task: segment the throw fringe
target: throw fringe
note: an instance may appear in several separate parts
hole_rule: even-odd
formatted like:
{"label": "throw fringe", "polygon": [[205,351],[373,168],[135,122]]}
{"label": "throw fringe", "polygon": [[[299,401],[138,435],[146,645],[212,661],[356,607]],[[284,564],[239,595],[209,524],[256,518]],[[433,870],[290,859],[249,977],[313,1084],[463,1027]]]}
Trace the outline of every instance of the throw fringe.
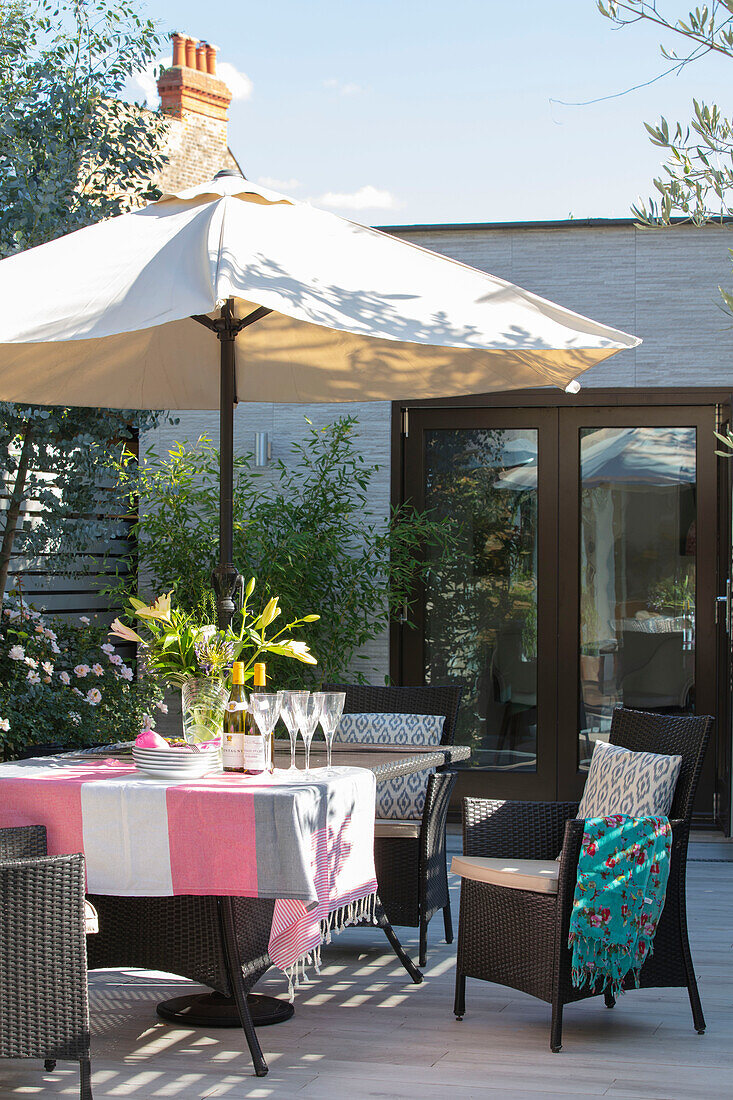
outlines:
{"label": "throw fringe", "polygon": [[[376,910],[376,892],[348,903],[330,912],[320,923],[321,943],[329,944],[333,936],[341,932],[347,927],[367,921],[377,925]],[[312,967],[318,975],[321,967],[321,944],[299,958],[294,963],[284,969],[288,982],[288,997],[292,1004],[294,995],[301,983],[309,984],[307,968]]]}
{"label": "throw fringe", "polygon": [[587,962],[583,965],[571,969],[572,984],[575,988],[582,989],[586,987],[595,993],[599,981],[603,980],[599,993],[609,990],[615,999],[625,992],[627,979],[631,978],[634,982],[635,987],[639,989],[641,965],[653,954],[653,942],[644,945],[644,950],[638,952],[634,963],[629,967],[628,962],[632,953],[627,947],[603,944],[595,940],[591,940],[571,932],[567,946],[571,947],[576,941],[583,944],[586,957],[590,954],[594,956],[603,955],[612,968],[613,973],[604,977],[596,968],[595,962]]}

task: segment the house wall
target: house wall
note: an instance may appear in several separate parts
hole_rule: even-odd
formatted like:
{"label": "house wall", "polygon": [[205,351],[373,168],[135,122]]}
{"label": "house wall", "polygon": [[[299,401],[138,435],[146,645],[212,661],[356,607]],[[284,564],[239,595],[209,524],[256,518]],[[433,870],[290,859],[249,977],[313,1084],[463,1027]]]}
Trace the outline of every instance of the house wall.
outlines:
{"label": "house wall", "polygon": [[733,247],[733,233],[729,227],[709,226],[702,229],[682,225],[662,230],[640,229],[631,224],[564,223],[554,225],[475,228],[395,230],[397,236],[494,274],[593,319],[641,336],[641,347],[620,353],[581,376],[582,386],[733,386],[731,321],[718,307],[718,286],[731,286],[733,278],[729,248]]}
{"label": "house wall", "polygon": [[220,170],[226,168],[240,170],[237,162],[227,145],[226,122],[187,112],[186,117],[179,119],[170,119],[166,145],[167,164],[159,175],[159,185],[163,191],[181,190],[212,178]]}

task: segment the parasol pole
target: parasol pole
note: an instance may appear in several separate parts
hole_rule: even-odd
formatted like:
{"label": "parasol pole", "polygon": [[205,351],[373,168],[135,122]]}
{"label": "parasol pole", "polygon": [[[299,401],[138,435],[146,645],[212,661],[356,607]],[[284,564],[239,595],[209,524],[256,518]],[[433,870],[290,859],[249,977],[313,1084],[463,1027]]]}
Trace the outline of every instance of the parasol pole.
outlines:
{"label": "parasol pole", "polygon": [[211,577],[217,600],[217,621],[220,629],[226,629],[234,614],[241,592],[242,578],[233,562],[233,452],[234,410],[237,400],[235,366],[235,343],[237,330],[233,322],[233,313],[230,299],[222,308],[222,319],[226,323],[216,332],[220,343],[220,491],[219,514],[219,561]]}
{"label": "parasol pole", "polygon": [[240,602],[244,580],[233,562],[233,518],[234,410],[238,401],[236,385],[235,342],[240,331],[271,313],[270,309],[262,306],[242,319],[235,318],[234,302],[231,297],[222,305],[219,318],[212,319],[205,315],[195,315],[193,319],[215,332],[220,343],[220,441],[219,561],[211,576],[217,604],[217,623],[220,629],[227,629]]}

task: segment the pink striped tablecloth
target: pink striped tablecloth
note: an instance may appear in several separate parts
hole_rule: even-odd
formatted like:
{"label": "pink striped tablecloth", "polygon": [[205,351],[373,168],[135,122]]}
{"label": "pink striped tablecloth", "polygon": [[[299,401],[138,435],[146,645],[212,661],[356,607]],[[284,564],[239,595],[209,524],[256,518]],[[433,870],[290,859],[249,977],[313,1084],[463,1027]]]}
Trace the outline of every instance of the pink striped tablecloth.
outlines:
{"label": "pink striped tablecloth", "polygon": [[130,764],[118,761],[54,757],[0,765],[0,826],[39,824],[46,826],[49,854],[85,853],[88,893],[124,896],[218,895],[276,899],[269,948],[270,960],[293,980],[309,958],[316,961],[323,936],[372,912],[376,886],[373,855],[375,776],[367,769],[339,767],[306,782],[300,773],[276,771],[274,776],[245,777],[220,774],[194,780],[163,780],[146,777]]}

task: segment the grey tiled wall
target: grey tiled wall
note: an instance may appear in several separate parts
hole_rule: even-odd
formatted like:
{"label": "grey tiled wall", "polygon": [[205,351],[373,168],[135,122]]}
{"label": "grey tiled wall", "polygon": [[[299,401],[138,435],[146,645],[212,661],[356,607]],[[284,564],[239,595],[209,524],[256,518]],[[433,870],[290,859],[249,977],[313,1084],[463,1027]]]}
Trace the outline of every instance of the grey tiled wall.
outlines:
{"label": "grey tiled wall", "polygon": [[733,247],[733,231],[730,227],[710,226],[700,229],[684,225],[662,230],[639,229],[631,225],[533,227],[529,226],[466,230],[419,230],[402,232],[404,238],[487,271],[591,318],[640,336],[644,341],[638,349],[622,352],[587,372],[581,379],[583,386],[733,386],[733,321],[718,308],[718,286],[733,289],[733,267],[728,249]]}

